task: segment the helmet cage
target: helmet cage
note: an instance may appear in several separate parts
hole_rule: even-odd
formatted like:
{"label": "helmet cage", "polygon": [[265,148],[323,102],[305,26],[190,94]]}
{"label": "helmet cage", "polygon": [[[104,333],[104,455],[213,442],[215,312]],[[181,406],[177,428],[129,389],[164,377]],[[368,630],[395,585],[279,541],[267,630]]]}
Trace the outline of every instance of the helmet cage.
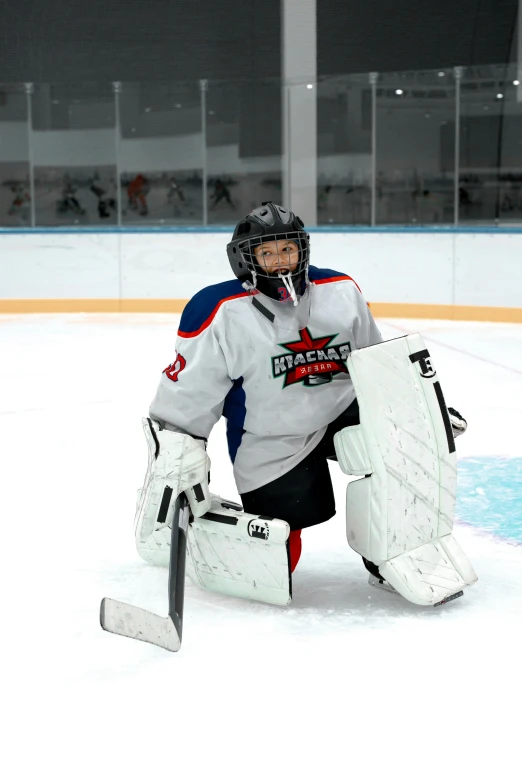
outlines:
{"label": "helmet cage", "polygon": [[[246,267],[252,278],[253,287],[273,298],[280,301],[285,301],[290,298],[297,304],[297,296],[303,295],[308,285],[309,243],[307,231],[294,230],[238,240],[234,243]],[[277,266],[269,268],[263,264],[263,257],[255,252],[257,248],[269,242],[277,242]],[[297,247],[297,251],[286,250],[285,247],[291,242]]]}
{"label": "helmet cage", "polygon": [[[291,300],[298,305],[298,297],[303,295],[308,287],[309,237],[300,218],[291,211],[272,202],[263,202],[262,206],[253,210],[237,224],[232,239],[227,246],[227,254],[232,269],[235,275],[247,289],[255,289],[278,302]],[[255,253],[257,246],[270,242],[277,242],[277,256],[285,252],[284,243],[293,241],[297,247],[297,264],[294,257],[281,260],[269,267],[263,263],[263,258]],[[289,259],[295,265],[292,270],[288,264]]]}

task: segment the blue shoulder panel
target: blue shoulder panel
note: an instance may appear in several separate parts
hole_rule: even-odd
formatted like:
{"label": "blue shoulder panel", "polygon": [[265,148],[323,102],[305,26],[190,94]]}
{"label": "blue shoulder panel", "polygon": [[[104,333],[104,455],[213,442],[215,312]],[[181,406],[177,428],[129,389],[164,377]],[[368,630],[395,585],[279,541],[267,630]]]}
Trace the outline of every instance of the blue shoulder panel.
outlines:
{"label": "blue shoulder panel", "polygon": [[183,336],[194,336],[208,326],[220,305],[225,300],[248,294],[243,288],[240,281],[236,279],[206,287],[193,296],[184,309],[180,320],[179,333]]}
{"label": "blue shoulder panel", "polygon": [[313,266],[309,266],[309,277],[310,281],[314,282],[320,280],[332,278],[343,277],[350,279],[348,275],[331,269],[320,268]]}
{"label": "blue shoulder panel", "polygon": [[236,458],[237,452],[241,444],[243,434],[245,433],[244,424],[246,416],[246,395],[243,385],[244,378],[242,377],[235,380],[225,399],[222,415],[227,419],[227,436],[228,448],[231,461],[234,463]]}

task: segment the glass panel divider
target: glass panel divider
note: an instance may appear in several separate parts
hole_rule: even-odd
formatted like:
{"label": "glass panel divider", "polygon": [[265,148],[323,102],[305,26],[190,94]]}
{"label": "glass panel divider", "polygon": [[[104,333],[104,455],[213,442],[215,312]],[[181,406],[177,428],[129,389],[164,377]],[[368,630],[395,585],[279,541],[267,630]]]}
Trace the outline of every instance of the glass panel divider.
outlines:
{"label": "glass panel divider", "polygon": [[208,81],[202,78],[199,83],[200,87],[201,107],[201,132],[202,136],[201,151],[202,158],[201,162],[202,170],[202,222],[203,226],[208,226],[208,205],[207,158],[207,101],[206,101],[208,86]]}
{"label": "glass panel divider", "polygon": [[454,163],[454,225],[459,226],[459,202],[460,162],[460,117],[461,83],[463,68],[459,66],[454,68],[455,88],[455,142]]}
{"label": "glass panel divider", "polygon": [[371,87],[371,226],[376,226],[376,186],[377,140],[377,112],[376,107],[378,72],[373,72],[369,74],[369,80]]}
{"label": "glass panel divider", "polygon": [[114,138],[115,142],[115,160],[116,174],[117,194],[116,202],[117,210],[117,225],[121,228],[122,222],[122,192],[123,192],[120,173],[120,155],[121,133],[120,108],[121,82],[115,81],[113,85],[115,108]]}
{"label": "glass panel divider", "polygon": [[32,115],[32,97],[34,88],[32,82],[25,83],[25,87],[27,110],[27,129],[28,151],[29,172],[30,194],[30,204],[31,226],[33,229],[36,223],[35,214],[35,198],[34,175],[33,150],[32,139],[33,130]]}

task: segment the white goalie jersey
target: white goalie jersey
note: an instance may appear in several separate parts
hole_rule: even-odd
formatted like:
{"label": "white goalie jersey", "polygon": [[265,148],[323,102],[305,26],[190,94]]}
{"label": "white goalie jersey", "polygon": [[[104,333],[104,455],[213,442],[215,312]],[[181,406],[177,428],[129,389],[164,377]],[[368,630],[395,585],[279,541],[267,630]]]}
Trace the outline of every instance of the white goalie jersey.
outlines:
{"label": "white goalie jersey", "polygon": [[347,359],[351,351],[378,343],[382,338],[357,284],[348,276],[331,270],[309,267],[310,287],[298,305],[277,302],[259,293],[246,292],[238,279],[204,288],[187,304],[181,319],[173,361],[163,372],[156,395],[150,407],[150,417],[172,430],[206,439],[222,414],[227,420],[228,447],[239,493],[249,492],[283,475],[303,460],[320,441],[326,429],[354,400],[355,392],[347,370]]}

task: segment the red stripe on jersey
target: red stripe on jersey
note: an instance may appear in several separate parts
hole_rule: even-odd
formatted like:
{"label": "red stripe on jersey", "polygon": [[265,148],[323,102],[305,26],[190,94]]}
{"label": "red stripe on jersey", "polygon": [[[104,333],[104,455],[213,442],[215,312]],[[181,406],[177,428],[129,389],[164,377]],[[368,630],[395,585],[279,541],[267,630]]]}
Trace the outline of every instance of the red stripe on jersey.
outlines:
{"label": "red stripe on jersey", "polygon": [[229,297],[227,297],[219,301],[210,315],[199,328],[198,330],[190,332],[185,332],[178,329],[178,336],[185,338],[191,338],[197,336],[207,328],[213,320],[222,304],[228,301],[248,296],[250,296],[250,292],[242,292]]}
{"label": "red stripe on jersey", "polygon": [[323,279],[313,281],[315,285],[336,282],[343,280],[348,280],[353,282],[361,293],[362,293],[360,288],[354,279],[347,275],[341,275],[339,276]]}

